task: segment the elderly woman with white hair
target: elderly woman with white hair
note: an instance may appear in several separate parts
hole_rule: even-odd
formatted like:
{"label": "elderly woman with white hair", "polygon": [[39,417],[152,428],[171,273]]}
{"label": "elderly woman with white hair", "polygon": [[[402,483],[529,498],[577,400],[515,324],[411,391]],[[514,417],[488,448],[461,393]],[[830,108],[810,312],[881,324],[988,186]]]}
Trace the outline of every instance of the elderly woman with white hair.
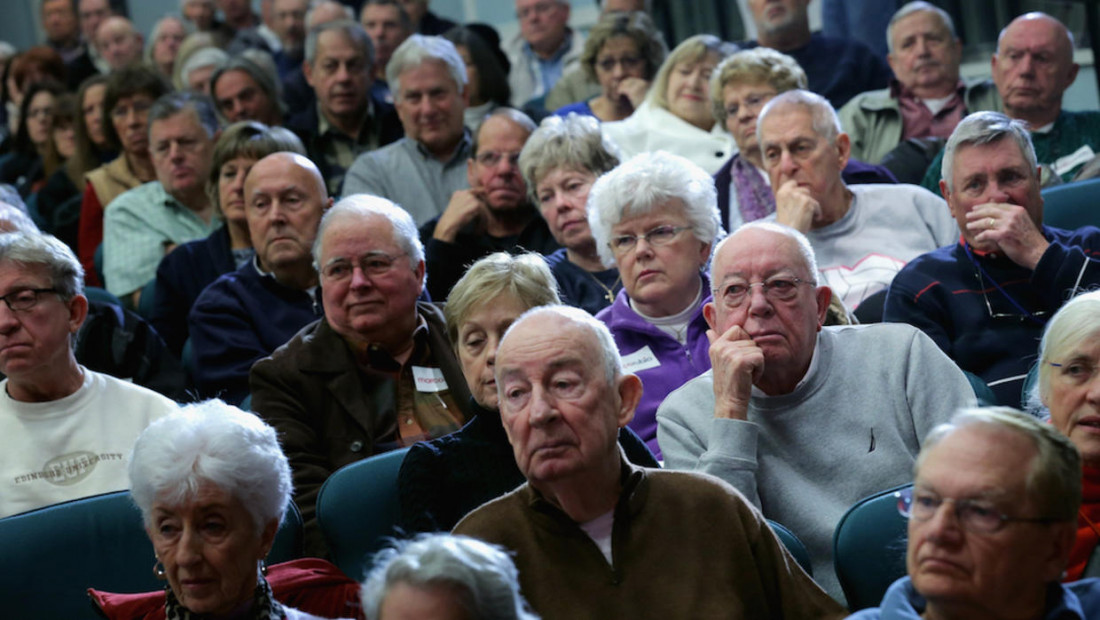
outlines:
{"label": "elderly woman with white hair", "polygon": [[1071,299],[1048,322],[1039,347],[1038,382],[1031,395],[1031,404],[1048,415],[1050,423],[1073,442],[1081,456],[1083,465],[1082,504],[1078,514],[1077,534],[1066,572],[1066,581],[1100,576],[1100,369],[1100,291],[1091,291]]}
{"label": "elderly woman with white hair", "polygon": [[716,204],[716,194],[711,177],[698,166],[681,157],[658,151],[636,156],[597,180],[590,191],[588,219],[600,258],[606,266],[617,266],[624,286],[612,305],[596,316],[608,326],[623,357],[624,369],[642,378],[644,393],[630,425],[658,456],[656,409],[669,393],[710,368],[708,326],[703,314],[703,305],[710,300],[710,282],[705,272],[715,242],[723,233]]}
{"label": "elderly woman with white hair", "polygon": [[[311,613],[335,617],[354,605],[356,584],[326,562],[310,558],[268,567],[263,564],[287,509],[292,488],[290,468],[273,429],[256,416],[214,399],[184,408],[151,424],[136,441],[129,465],[130,487],[155,553],[154,575],[168,582],[164,591],[129,600],[91,590],[92,598],[108,618],[231,618],[243,620],[307,620],[321,617]],[[276,599],[289,596],[312,613],[292,609]],[[295,578],[291,591],[280,591]]]}
{"label": "elderly woman with white hair", "polygon": [[598,121],[592,117],[570,113],[567,117],[552,116],[545,118],[538,129],[529,137],[520,154],[519,165],[532,201],[539,209],[557,243],[564,247],[545,257],[559,285],[563,303],[583,309],[595,314],[612,303],[622,287],[618,270],[604,265],[600,257],[588,223],[587,203],[591,187],[598,177],[620,164],[619,149],[601,133]]}
{"label": "elderly woman with white hair", "polygon": [[733,44],[724,42],[712,35],[696,35],[685,40],[670,53],[658,71],[644,102],[626,120],[604,123],[603,130],[619,145],[625,157],[661,150],[685,157],[705,170],[712,176],[735,151],[734,140],[721,123],[716,122],[711,106],[710,79],[715,67],[738,48]]}
{"label": "elderly woman with white hair", "polygon": [[538,620],[519,591],[518,572],[508,552],[498,546],[467,537],[448,534],[425,534],[412,540],[400,541],[375,555],[374,566],[362,588],[362,598],[367,617],[373,620],[402,620],[412,618],[462,618],[468,620]]}

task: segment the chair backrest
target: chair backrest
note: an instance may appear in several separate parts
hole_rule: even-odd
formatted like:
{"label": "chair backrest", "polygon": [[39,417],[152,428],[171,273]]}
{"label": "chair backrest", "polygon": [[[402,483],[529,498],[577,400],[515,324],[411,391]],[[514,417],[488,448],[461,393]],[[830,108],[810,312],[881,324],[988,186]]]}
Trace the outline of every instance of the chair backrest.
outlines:
{"label": "chair backrest", "polygon": [[330,475],[321,488],[317,500],[317,519],[335,564],[352,579],[362,580],[369,563],[369,555],[383,547],[387,538],[400,534],[394,531],[400,516],[400,508],[397,482],[399,470],[408,448],[403,448],[365,459],[345,466]]}
{"label": "chair backrest", "polygon": [[1051,187],[1041,191],[1044,200],[1043,219],[1044,224],[1054,227],[1073,230],[1085,226],[1100,226],[1100,209],[1096,209],[1096,197],[1100,191],[1100,179],[1090,179]]}
{"label": "chair backrest", "polygon": [[839,582],[847,599],[849,609],[853,612],[864,608],[878,606],[889,585],[906,574],[907,519],[899,513],[897,492],[912,485],[903,485],[867,497],[854,504],[839,521],[834,532],[834,565]]}
{"label": "chair backrest", "polygon": [[970,384],[978,402],[979,406],[995,406],[997,405],[994,393],[985,381],[977,375],[968,371],[962,370],[963,373]]}
{"label": "chair backrest", "polygon": [[799,538],[791,531],[780,523],[769,519],[768,524],[787,550],[791,554],[801,567],[809,576],[813,576],[812,566],[809,552]]}
{"label": "chair backrest", "polygon": [[[144,530],[140,513],[127,490],[72,501],[0,519],[0,607],[9,618],[34,618],[101,619],[85,592],[87,588],[124,593],[148,592],[163,589],[165,583],[153,577],[154,550]],[[302,520],[297,508],[291,503],[267,561],[275,563],[299,557],[302,541]]]}

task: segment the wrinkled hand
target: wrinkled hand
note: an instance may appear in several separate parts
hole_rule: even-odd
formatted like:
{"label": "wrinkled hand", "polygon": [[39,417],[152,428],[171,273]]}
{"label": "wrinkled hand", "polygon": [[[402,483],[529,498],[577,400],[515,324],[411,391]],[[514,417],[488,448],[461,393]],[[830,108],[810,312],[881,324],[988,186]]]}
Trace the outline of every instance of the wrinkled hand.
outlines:
{"label": "wrinkled hand", "polygon": [[1010,260],[1029,270],[1034,270],[1049,244],[1026,210],[1021,206],[997,203],[987,203],[975,207],[966,214],[966,227],[975,243],[981,246],[999,248]]}
{"label": "wrinkled hand", "polygon": [[746,420],[753,382],[762,375],[764,368],[764,357],[763,352],[740,326],[735,325],[719,336],[714,330],[708,330],[707,335],[710,345],[709,353],[712,365],[715,397],[715,417],[742,420]]}
{"label": "wrinkled hand", "polygon": [[626,99],[635,110],[643,103],[650,86],[649,82],[643,79],[635,77],[628,77],[619,82],[617,89],[617,96],[621,99]]}
{"label": "wrinkled hand", "polygon": [[454,192],[444,212],[437,223],[433,234],[433,238],[450,243],[454,242],[459,231],[472,222],[477,222],[479,228],[483,228],[488,216],[488,208],[485,201],[485,193],[479,189],[468,189]]}
{"label": "wrinkled hand", "polygon": [[815,217],[821,217],[821,206],[810,194],[807,188],[799,187],[794,179],[788,179],[781,182],[779,189],[775,192],[776,206],[776,221],[805,233],[810,231]]}

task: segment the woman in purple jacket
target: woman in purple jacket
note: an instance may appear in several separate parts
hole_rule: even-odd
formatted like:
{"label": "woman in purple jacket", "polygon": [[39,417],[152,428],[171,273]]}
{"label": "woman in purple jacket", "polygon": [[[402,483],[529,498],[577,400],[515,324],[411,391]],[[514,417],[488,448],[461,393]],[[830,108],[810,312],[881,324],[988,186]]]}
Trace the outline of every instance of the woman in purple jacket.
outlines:
{"label": "woman in purple jacket", "polygon": [[642,378],[645,392],[630,425],[645,441],[660,459],[655,416],[657,407],[670,392],[710,368],[708,326],[703,316],[703,305],[710,300],[710,283],[705,273],[714,243],[722,233],[713,180],[704,170],[684,158],[661,151],[640,154],[601,177],[590,190],[588,208],[589,223],[602,263],[619,269],[623,287],[612,305],[596,315],[610,328],[623,358],[624,370]]}

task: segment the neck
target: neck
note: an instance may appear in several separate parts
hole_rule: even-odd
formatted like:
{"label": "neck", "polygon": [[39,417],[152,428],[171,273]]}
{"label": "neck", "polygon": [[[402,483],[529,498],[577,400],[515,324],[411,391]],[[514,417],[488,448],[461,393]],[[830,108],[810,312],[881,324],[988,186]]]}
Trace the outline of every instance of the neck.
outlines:
{"label": "neck", "polygon": [[829,198],[821,203],[822,208],[821,217],[813,222],[812,228],[817,229],[832,224],[845,216],[850,209],[853,195],[843,182],[838,176],[838,182],[834,190]]}
{"label": "neck", "polygon": [[804,46],[808,44],[811,38],[811,34],[808,23],[801,23],[778,31],[769,33],[761,32],[758,37],[758,42],[760,46],[767,47],[781,51],[787,51],[796,49]]}
{"label": "neck", "polygon": [[431,154],[437,161],[447,162],[452,158],[459,147],[461,143],[462,136],[461,133],[456,140],[448,145],[435,149],[433,149],[421,143]]}
{"label": "neck", "polygon": [[1010,601],[989,601],[998,605],[998,609],[992,609],[985,607],[979,607],[973,604],[945,605],[938,605],[929,601],[923,616],[926,620],[1037,620],[1043,617],[1043,612],[1046,596],[1046,590],[1045,586],[1032,596],[1027,597],[1032,601],[1021,601],[1018,593],[1010,597]]}
{"label": "neck", "polygon": [[591,272],[599,272],[607,269],[599,258],[593,241],[580,248],[566,248],[566,255],[568,260],[585,270]]}
{"label": "neck", "polygon": [[702,278],[697,275],[694,279],[694,287],[690,289],[689,295],[669,295],[670,299],[664,299],[651,303],[642,303],[635,299],[631,298],[631,302],[640,313],[652,318],[660,318],[678,314],[688,308],[695,300],[702,285]]}
{"label": "neck", "polygon": [[629,117],[634,111],[634,107],[626,97],[621,97],[617,99],[612,99],[602,94],[590,102],[590,106],[597,117],[604,121],[612,121],[623,120]]}
{"label": "neck", "polygon": [[[560,480],[537,482],[530,483],[550,502],[559,508],[575,522],[582,523],[592,520],[614,509],[619,499],[622,489],[620,479],[620,457],[617,451],[614,458],[608,458],[598,471],[582,471]],[[615,450],[619,450],[616,443]]]}
{"label": "neck", "polygon": [[14,400],[22,402],[48,402],[57,400],[73,394],[81,387],[84,378],[83,373],[76,361],[75,357],[70,350],[62,369],[51,368],[30,376],[9,379],[7,389],[9,396]]}
{"label": "neck", "polygon": [[930,85],[916,85],[911,90],[914,96],[920,99],[938,99],[948,97],[953,93],[958,82],[957,76],[954,81],[946,80]]}
{"label": "neck", "polygon": [[1029,130],[1035,130],[1055,122],[1060,114],[1061,110],[1061,104],[1052,109],[1043,110],[1031,109],[1024,110],[1019,108],[1013,109],[1005,105],[1005,113],[1012,118],[1027,122],[1029,126]]}
{"label": "neck", "polygon": [[148,153],[137,154],[133,153],[126,153],[125,155],[127,164],[137,179],[143,183],[153,181],[156,177],[156,173],[150,158],[148,157]]}
{"label": "neck", "polygon": [[357,116],[335,116],[325,113],[326,118],[331,125],[341,132],[352,138],[357,138],[363,126],[366,116],[366,107],[364,107],[364,113]]}
{"label": "neck", "polygon": [[262,268],[271,272],[277,282],[287,287],[305,291],[317,285],[318,279],[316,271],[313,267],[311,259],[306,259],[285,264],[267,266],[260,261]]}
{"label": "neck", "polygon": [[419,315],[414,307],[413,312],[404,319],[391,322],[382,333],[361,334],[353,332],[349,333],[338,333],[352,346],[354,350],[362,352],[372,345],[379,347],[385,351],[398,362],[404,365],[410,356],[415,343],[414,335],[419,319]]}
{"label": "neck", "polygon": [[768,396],[774,396],[792,393],[805,376],[809,370],[810,360],[795,368],[775,368],[774,365],[768,366],[767,373],[760,378],[754,385]]}
{"label": "neck", "polygon": [[539,47],[531,46],[533,52],[541,59],[545,60],[551,58],[562,46],[565,40],[566,34],[560,39],[553,43],[549,43]]}
{"label": "neck", "polygon": [[245,249],[252,246],[250,236],[250,232],[246,222],[230,221],[226,221],[226,226],[230,239],[231,249]]}
{"label": "neck", "polygon": [[746,149],[741,151],[742,157],[750,164],[759,169],[763,169],[762,156],[759,146]]}
{"label": "neck", "polygon": [[491,211],[491,216],[487,218],[486,233],[492,237],[506,237],[520,234],[529,223],[535,215],[528,205],[524,204],[498,212]]}

